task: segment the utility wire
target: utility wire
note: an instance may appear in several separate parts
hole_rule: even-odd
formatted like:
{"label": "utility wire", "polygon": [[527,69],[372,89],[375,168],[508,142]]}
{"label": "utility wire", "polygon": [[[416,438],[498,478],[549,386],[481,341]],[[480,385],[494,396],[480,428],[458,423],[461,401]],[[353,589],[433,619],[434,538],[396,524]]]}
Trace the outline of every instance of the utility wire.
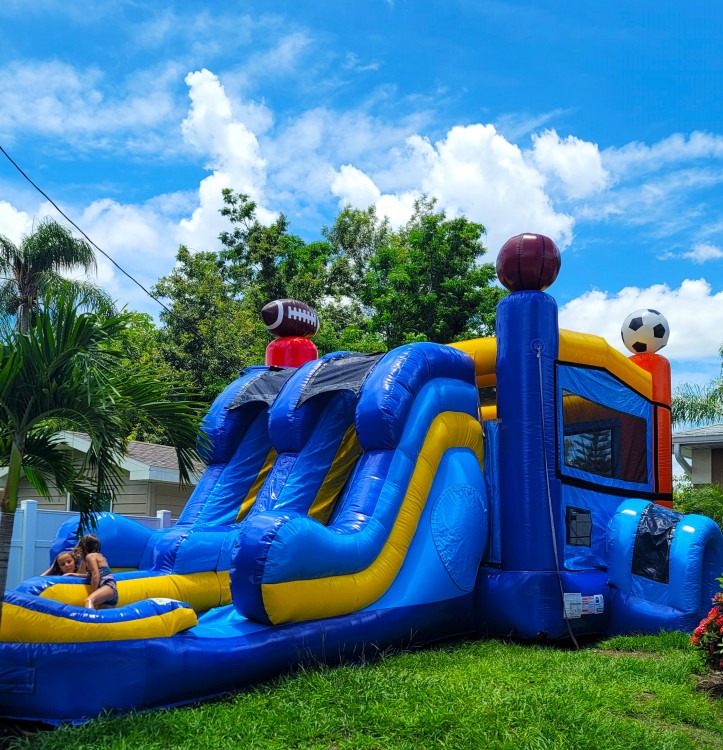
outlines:
{"label": "utility wire", "polygon": [[65,218],[92,246],[104,256],[119,270],[168,313],[173,315],[172,309],[170,309],[147,289],[136,279],[124,269],[110,256],[103,250],[51,199],[23,170],[13,159],[4,148],[0,144],[0,151],[23,177],[30,184],[57,210],[59,214]]}

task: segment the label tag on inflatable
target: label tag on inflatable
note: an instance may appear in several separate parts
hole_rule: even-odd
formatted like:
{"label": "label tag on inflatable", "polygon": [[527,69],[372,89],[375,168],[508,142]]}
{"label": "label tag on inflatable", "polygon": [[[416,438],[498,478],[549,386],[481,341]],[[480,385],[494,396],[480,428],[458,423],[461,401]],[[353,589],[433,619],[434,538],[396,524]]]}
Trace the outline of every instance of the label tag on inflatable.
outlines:
{"label": "label tag on inflatable", "polygon": [[579,593],[564,593],[564,615],[565,619],[578,619],[584,615],[597,614],[602,614],[604,611],[604,599],[603,594],[583,596]]}

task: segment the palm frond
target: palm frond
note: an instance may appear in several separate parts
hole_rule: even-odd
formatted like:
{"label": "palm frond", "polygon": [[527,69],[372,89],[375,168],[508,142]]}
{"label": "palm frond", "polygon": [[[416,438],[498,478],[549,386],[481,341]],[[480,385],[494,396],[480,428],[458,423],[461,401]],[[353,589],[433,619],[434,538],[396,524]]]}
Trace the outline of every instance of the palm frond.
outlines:
{"label": "palm frond", "polygon": [[96,266],[94,250],[86,240],[76,238],[68,229],[53,219],[43,219],[31,234],[25,237],[21,244],[25,263],[37,273],[50,270],[68,270],[78,267],[82,267],[85,271],[94,270]]}
{"label": "palm frond", "polygon": [[12,270],[13,263],[19,252],[19,248],[8,238],[0,233],[0,272],[7,274]]}
{"label": "palm frond", "polygon": [[673,395],[672,402],[672,420],[675,425],[689,424],[694,425],[700,425],[711,424],[723,421],[723,378],[704,385],[683,384],[677,388]]}

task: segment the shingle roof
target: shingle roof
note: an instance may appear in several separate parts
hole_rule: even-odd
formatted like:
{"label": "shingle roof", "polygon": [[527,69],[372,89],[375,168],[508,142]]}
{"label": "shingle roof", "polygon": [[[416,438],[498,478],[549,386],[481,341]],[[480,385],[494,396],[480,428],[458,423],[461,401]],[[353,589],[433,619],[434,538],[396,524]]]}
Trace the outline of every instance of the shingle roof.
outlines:
{"label": "shingle roof", "polygon": [[[178,463],[175,449],[170,446],[154,444],[137,441],[129,441],[128,446],[128,453],[129,457],[146,464],[152,467],[178,470]],[[88,440],[88,435],[77,432],[69,433],[83,440]],[[197,468],[203,470],[203,464],[198,464]]]}
{"label": "shingle roof", "polygon": [[675,431],[672,437],[673,443],[685,446],[703,445],[712,446],[719,445],[723,446],[723,424],[713,424],[687,430]]}

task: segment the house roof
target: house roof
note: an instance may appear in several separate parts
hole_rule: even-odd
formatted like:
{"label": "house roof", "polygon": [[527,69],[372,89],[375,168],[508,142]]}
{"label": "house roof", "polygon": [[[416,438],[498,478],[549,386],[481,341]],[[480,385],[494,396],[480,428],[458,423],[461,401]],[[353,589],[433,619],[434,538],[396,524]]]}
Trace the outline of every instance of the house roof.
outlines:
{"label": "house roof", "polygon": [[673,445],[683,448],[696,447],[701,447],[716,448],[723,447],[723,424],[714,424],[687,430],[677,431],[673,433],[672,438]]}
{"label": "house roof", "polygon": [[[175,448],[170,446],[154,444],[137,441],[128,441],[128,454],[122,464],[123,469],[129,472],[131,480],[141,480],[145,479],[164,482],[178,483],[180,479]],[[74,448],[86,453],[90,446],[90,442],[87,434],[76,432],[63,432],[63,439]],[[191,484],[196,484],[205,467],[198,462],[191,477]]]}

